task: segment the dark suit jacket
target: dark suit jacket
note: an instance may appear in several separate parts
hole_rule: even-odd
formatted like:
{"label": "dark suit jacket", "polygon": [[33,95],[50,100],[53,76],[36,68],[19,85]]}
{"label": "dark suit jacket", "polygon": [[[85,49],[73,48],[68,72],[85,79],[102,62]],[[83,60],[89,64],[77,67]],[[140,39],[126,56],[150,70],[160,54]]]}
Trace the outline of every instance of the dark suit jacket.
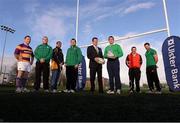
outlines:
{"label": "dark suit jacket", "polygon": [[98,47],[99,53],[97,53],[97,52],[93,45],[91,47],[90,45],[87,49],[87,56],[89,60],[90,58],[89,67],[90,68],[95,68],[99,66],[102,67],[102,65],[97,63],[94,59],[96,57],[104,58],[103,57],[102,49]]}

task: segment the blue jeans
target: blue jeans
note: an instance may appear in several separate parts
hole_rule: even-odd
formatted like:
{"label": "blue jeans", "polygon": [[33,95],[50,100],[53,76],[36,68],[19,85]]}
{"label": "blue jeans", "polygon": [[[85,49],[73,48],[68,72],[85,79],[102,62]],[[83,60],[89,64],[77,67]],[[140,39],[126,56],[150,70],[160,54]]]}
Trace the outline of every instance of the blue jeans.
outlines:
{"label": "blue jeans", "polygon": [[57,85],[60,75],[61,71],[59,70],[52,70],[52,74],[51,83],[51,90],[56,89],[57,89]]}

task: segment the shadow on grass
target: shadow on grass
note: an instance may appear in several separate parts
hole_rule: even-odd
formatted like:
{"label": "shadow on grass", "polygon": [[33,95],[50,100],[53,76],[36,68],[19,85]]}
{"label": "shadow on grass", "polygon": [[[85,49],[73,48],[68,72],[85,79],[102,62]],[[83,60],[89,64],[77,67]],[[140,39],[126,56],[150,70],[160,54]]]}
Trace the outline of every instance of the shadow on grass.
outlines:
{"label": "shadow on grass", "polygon": [[179,118],[180,110],[180,93],[173,93],[173,94],[165,92],[161,95],[156,95],[143,93],[139,94],[129,95],[126,90],[120,95],[114,95],[100,94],[96,93],[93,95],[86,91],[74,94],[56,93],[58,94],[45,93],[41,92],[37,93],[15,94],[13,88],[9,87],[5,89],[4,87],[0,87],[0,121],[180,121],[180,116]]}

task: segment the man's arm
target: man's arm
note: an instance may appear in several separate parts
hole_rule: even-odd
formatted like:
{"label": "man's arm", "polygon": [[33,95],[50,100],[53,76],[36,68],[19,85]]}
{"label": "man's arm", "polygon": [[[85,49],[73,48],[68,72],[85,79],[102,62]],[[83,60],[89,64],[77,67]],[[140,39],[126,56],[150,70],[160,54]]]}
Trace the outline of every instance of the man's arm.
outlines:
{"label": "man's arm", "polygon": [[107,46],[104,51],[104,58],[108,59],[107,58],[107,55],[108,51],[107,50]]}
{"label": "man's arm", "polygon": [[120,58],[121,57],[123,56],[123,52],[121,47],[122,46],[118,45],[118,53],[116,57]]}
{"label": "man's arm", "polygon": [[140,56],[140,65],[142,65],[143,61],[141,55]]}
{"label": "man's arm", "polygon": [[126,63],[127,67],[129,67],[129,59],[128,55],[127,55],[125,63]]}
{"label": "man's arm", "polygon": [[140,56],[140,63],[142,66],[143,61],[141,55]]}
{"label": "man's arm", "polygon": [[21,47],[17,46],[14,52],[14,55],[17,60],[20,60],[21,59],[20,54],[20,49],[19,48]]}
{"label": "man's arm", "polygon": [[158,55],[156,54],[155,53],[154,58],[156,63],[158,63]]}
{"label": "man's arm", "polygon": [[53,50],[50,46],[49,52],[45,59],[46,60],[50,60],[52,58]]}
{"label": "man's arm", "polygon": [[80,64],[82,60],[82,53],[80,47],[78,50],[78,64]]}
{"label": "man's arm", "polygon": [[87,49],[87,55],[88,59],[92,60],[93,62],[95,58],[95,57],[92,53],[92,49],[90,45]]}
{"label": "man's arm", "polygon": [[100,58],[104,58],[103,55],[102,50],[103,49],[99,48],[100,54]]}

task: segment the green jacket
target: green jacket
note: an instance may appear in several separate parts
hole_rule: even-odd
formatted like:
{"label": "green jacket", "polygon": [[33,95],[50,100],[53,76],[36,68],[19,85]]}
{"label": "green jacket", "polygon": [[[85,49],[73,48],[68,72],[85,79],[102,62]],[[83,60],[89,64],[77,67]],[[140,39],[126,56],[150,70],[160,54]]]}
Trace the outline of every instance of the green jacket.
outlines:
{"label": "green jacket", "polygon": [[123,52],[121,46],[117,44],[112,44],[114,45],[108,45],[105,49],[104,54],[104,58],[108,58],[107,55],[109,50],[113,51],[112,52],[115,56],[116,57],[120,58],[121,57],[123,56]]}
{"label": "green jacket", "polygon": [[65,64],[67,64],[67,66],[73,66],[81,63],[82,59],[82,53],[80,48],[76,46],[70,46],[72,47],[68,48],[68,51],[67,51]]}
{"label": "green jacket", "polygon": [[151,48],[148,52],[147,50],[145,54],[146,58],[146,65],[147,67],[152,66],[156,66],[156,61],[155,63],[154,54],[155,56],[157,54],[156,50],[155,50]]}
{"label": "green jacket", "polygon": [[42,44],[38,46],[37,45],[37,49],[36,47],[34,54],[35,54],[35,57],[37,60],[38,61],[43,58],[44,58],[46,63],[49,63],[51,58],[52,58],[52,54],[53,52],[52,47],[47,44]]}

